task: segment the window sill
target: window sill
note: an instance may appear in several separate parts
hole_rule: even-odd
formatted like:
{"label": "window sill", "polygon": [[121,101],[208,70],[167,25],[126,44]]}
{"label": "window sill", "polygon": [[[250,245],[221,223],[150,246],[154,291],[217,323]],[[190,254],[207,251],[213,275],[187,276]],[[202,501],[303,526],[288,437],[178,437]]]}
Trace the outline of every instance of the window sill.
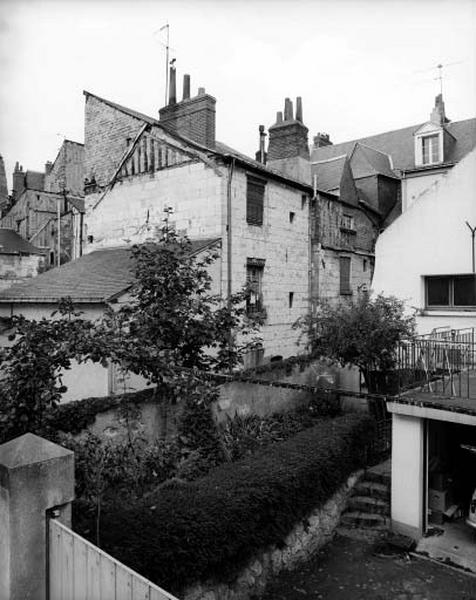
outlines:
{"label": "window sill", "polygon": [[353,291],[351,290],[347,290],[349,291],[340,291],[340,295],[343,296],[351,296],[353,295]]}
{"label": "window sill", "polygon": [[421,310],[421,316],[466,316],[472,314],[476,312],[476,307],[468,308],[455,308],[451,307],[439,308],[430,308],[426,308]]}
{"label": "window sill", "polygon": [[262,227],[263,225],[262,221],[261,223],[255,222],[247,221],[247,225],[255,227]]}
{"label": "window sill", "polygon": [[357,233],[355,229],[352,229],[344,227],[340,227],[340,231],[343,233],[352,234],[352,235],[356,235],[356,233]]}

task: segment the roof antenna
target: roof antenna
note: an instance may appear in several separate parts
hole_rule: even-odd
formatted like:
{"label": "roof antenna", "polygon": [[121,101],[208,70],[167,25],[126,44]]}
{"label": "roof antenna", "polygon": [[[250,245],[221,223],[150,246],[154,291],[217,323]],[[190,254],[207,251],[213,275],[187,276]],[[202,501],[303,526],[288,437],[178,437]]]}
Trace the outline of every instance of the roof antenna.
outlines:
{"label": "roof antenna", "polygon": [[438,76],[432,79],[435,81],[439,81],[440,93],[443,96],[443,67],[447,67],[463,63],[464,61],[458,61],[442,64],[440,63],[433,67],[426,69],[418,70],[414,73],[421,73],[429,71],[434,71],[436,68],[438,71]]}

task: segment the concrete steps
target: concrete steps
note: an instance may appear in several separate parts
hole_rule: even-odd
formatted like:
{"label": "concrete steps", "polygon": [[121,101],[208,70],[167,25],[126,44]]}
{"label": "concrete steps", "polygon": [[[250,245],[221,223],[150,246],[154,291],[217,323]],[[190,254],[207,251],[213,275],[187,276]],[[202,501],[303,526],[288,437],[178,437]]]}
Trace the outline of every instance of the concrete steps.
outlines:
{"label": "concrete steps", "polygon": [[340,525],[337,530],[338,534],[360,540],[375,541],[384,537],[388,534],[390,527],[390,486],[391,482],[388,462],[367,470],[361,480],[357,483],[349,500],[347,508],[342,515]]}

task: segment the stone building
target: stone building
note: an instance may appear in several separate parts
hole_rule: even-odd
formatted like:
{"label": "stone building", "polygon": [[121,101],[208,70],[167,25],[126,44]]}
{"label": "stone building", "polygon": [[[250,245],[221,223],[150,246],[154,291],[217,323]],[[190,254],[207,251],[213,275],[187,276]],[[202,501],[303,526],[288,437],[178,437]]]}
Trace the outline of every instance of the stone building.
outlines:
{"label": "stone building", "polygon": [[24,238],[42,249],[45,256],[45,269],[66,262],[81,255],[83,240],[83,223],[84,203],[82,190],[84,183],[84,146],[65,139],[54,162],[46,162],[44,173],[30,170],[24,171],[22,166],[16,163],[13,175],[13,188],[11,197],[6,210],[1,213],[0,226],[14,230]]}
{"label": "stone building", "polygon": [[36,276],[44,267],[45,260],[44,251],[30,243],[13,230],[9,229],[0,228],[0,291],[25,280]]}
{"label": "stone building", "polygon": [[263,315],[263,348],[250,361],[297,354],[299,333],[293,329],[293,323],[310,309],[310,278],[309,210],[313,192],[310,182],[287,174],[281,163],[279,171],[272,159],[283,161],[288,165],[301,163],[302,136],[285,143],[285,156],[272,154],[272,131],[267,164],[252,160],[215,139],[215,99],[201,88],[196,96],[190,97],[190,78],[185,75],[183,100],[177,102],[173,72],[169,104],[160,110],[158,120],[86,92],[85,141],[87,252],[136,243],[159,236],[166,217],[170,225],[195,240],[215,238],[222,242],[215,287],[223,296],[241,289],[248,280],[254,289],[249,299],[248,309]]}

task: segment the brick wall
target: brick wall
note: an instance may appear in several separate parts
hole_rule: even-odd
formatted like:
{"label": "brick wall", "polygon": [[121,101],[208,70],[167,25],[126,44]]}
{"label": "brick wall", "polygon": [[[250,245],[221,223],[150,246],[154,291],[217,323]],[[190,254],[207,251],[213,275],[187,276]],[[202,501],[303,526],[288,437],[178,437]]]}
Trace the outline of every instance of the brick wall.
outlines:
{"label": "brick wall", "polygon": [[194,97],[183,100],[178,103],[168,105],[160,109],[160,121],[166,127],[173,131],[205,146],[212,148],[215,146],[215,127],[216,99],[206,93],[202,93]]}

